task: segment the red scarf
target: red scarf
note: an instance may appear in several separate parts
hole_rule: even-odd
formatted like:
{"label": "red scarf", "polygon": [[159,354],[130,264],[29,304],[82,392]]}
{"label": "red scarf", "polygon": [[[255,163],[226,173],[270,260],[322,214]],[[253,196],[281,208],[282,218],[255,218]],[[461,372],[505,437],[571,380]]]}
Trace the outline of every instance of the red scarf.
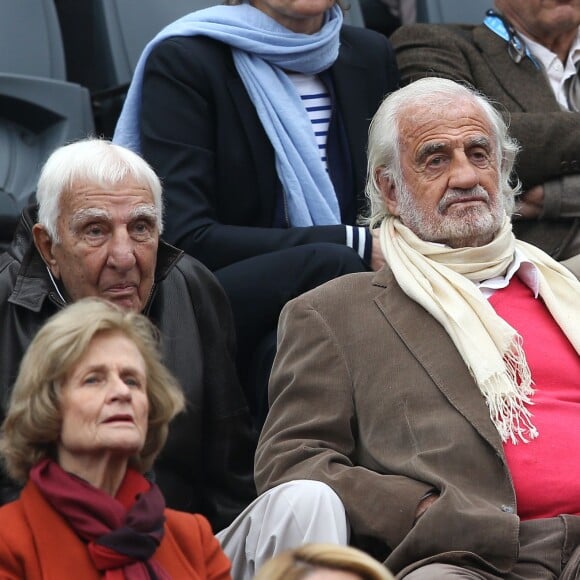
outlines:
{"label": "red scarf", "polygon": [[105,580],[170,580],[169,575],[152,558],[164,535],[164,516],[165,502],[158,487],[149,483],[143,476],[133,469],[128,470],[115,498],[94,487],[87,482],[65,471],[52,460],[44,459],[31,469],[30,478],[48,502],[68,523],[71,527],[87,544],[90,556],[96,568],[104,573]]}

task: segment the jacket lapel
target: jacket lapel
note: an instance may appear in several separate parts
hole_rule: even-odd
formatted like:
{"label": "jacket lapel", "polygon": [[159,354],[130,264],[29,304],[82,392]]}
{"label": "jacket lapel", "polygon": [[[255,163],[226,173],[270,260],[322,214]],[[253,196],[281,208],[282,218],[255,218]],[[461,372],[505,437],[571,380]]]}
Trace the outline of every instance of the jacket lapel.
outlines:
{"label": "jacket lapel", "polygon": [[42,580],[57,580],[70,577],[71,570],[75,570],[79,577],[88,580],[99,577],[90,559],[88,551],[85,545],[62,518],[49,505],[33,483],[28,482],[21,495],[21,499],[23,507],[35,546],[35,554],[42,568]]}
{"label": "jacket lapel", "polygon": [[[247,173],[259,182],[258,192],[263,193],[267,191],[268,195],[261,195],[261,201],[265,208],[265,215],[273,215],[276,196],[272,194],[272,183],[279,183],[276,171],[274,150],[265,131],[262,126],[255,108],[251,101],[242,81],[235,71],[235,67],[232,61],[230,75],[227,81],[227,89],[230,94],[231,101],[238,112],[241,127],[232,127],[232,132],[241,129],[247,137],[247,143],[251,144],[247,151],[252,160],[253,166],[247,168]],[[240,182],[245,182],[244,178],[240,175]]]}
{"label": "jacket lapel", "polygon": [[376,305],[387,321],[453,407],[460,413],[497,452],[503,455],[503,447],[500,436],[490,419],[488,409],[478,388],[449,336],[440,324],[417,303],[409,298],[400,288],[389,268],[383,268],[374,278],[373,285],[384,289],[374,299]]}
{"label": "jacket lapel", "polygon": [[[542,68],[537,68],[533,61],[526,57],[518,64],[514,63],[508,53],[506,41],[502,39],[483,24],[473,29],[473,39],[475,44],[479,49],[490,70],[507,95],[525,111],[531,111],[543,112],[561,110],[551,90]],[[529,87],[527,91],[524,87]]]}

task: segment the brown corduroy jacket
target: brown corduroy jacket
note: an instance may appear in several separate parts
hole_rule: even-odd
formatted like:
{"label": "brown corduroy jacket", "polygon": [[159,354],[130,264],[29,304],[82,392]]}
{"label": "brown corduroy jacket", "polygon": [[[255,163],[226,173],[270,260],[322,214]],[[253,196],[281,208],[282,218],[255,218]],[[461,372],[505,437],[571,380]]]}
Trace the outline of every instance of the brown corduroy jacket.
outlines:
{"label": "brown corduroy jacket", "polygon": [[[269,392],[271,408],[259,441],[254,474],[259,493],[288,480],[307,479],[323,481],[335,490],[345,506],[353,534],[353,542],[387,558],[386,564],[394,573],[433,559],[459,564],[484,560],[501,574],[509,571],[518,556],[519,519],[516,513],[516,499],[500,436],[490,419],[489,410],[468,369],[445,330],[430,314],[403,293],[388,267],[378,272],[343,276],[289,302],[280,318],[278,352],[272,373]],[[422,496],[431,490],[441,496],[414,524],[415,512]]]}

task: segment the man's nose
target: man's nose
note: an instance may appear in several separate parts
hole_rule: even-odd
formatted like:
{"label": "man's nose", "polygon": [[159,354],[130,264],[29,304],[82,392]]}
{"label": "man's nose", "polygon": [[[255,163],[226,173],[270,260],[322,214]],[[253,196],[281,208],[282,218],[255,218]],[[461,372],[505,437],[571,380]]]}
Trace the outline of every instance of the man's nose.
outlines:
{"label": "man's nose", "polygon": [[448,188],[455,189],[469,189],[479,185],[479,176],[475,168],[463,151],[456,151],[451,161],[449,180]]}
{"label": "man's nose", "polygon": [[120,231],[116,231],[112,238],[111,237],[107,263],[109,266],[122,271],[127,271],[134,267],[136,262],[135,251],[135,243],[131,238],[129,234],[125,229]]}

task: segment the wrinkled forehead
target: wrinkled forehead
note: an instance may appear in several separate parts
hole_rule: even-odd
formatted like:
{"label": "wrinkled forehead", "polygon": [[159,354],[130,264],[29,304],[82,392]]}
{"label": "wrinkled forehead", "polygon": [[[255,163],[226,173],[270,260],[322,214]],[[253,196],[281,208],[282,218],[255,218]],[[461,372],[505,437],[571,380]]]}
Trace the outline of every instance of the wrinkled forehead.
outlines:
{"label": "wrinkled forehead", "polygon": [[436,100],[430,100],[426,105],[410,105],[402,109],[399,118],[399,127],[401,135],[404,131],[412,134],[427,125],[439,126],[443,128],[454,125],[459,122],[464,123],[469,120],[486,127],[488,131],[491,131],[489,120],[485,111],[478,102],[465,98],[443,98]]}
{"label": "wrinkled forehead", "polygon": [[478,103],[468,99],[462,99],[453,101],[445,99],[422,107],[409,107],[403,110],[399,118],[399,133],[402,149],[413,149],[423,143],[433,140],[459,140],[468,136],[471,138],[475,136],[488,139],[492,145],[495,141],[490,123],[485,111]]}
{"label": "wrinkled forehead", "polygon": [[147,186],[130,179],[124,179],[123,181],[111,184],[90,182],[75,182],[62,193],[60,213],[76,213],[80,211],[107,212],[119,212],[132,213],[140,211],[157,213],[155,198],[152,192]]}

